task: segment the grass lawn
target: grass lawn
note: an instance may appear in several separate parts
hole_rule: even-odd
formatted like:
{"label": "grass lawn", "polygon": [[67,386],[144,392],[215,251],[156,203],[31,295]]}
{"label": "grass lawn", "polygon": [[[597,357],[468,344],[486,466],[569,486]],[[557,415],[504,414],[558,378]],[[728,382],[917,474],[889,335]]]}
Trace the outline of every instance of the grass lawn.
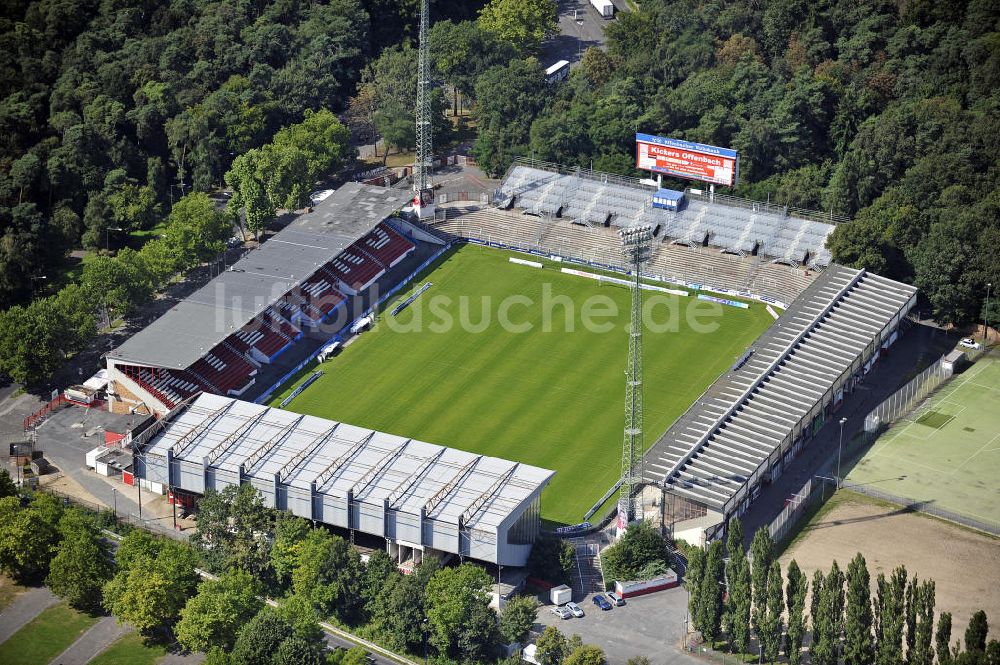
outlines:
{"label": "grass lawn", "polygon": [[1000,522],[1000,504],[997,500],[996,478],[1000,475],[1000,411],[996,407],[1000,400],[1000,358],[984,357],[963,373],[954,377],[933,396],[927,405],[894,426],[881,436],[847,475],[848,484],[866,484],[890,494],[927,502],[931,505],[973,518]]}
{"label": "grass lawn", "polygon": [[64,651],[99,619],[76,611],[64,603],[60,603],[43,611],[0,646],[0,663],[7,665],[44,665]]}
{"label": "grass lawn", "polygon": [[152,665],[165,656],[167,652],[165,646],[158,644],[148,644],[142,636],[135,632],[131,632],[121,637],[113,643],[104,651],[93,659],[89,661],[88,665]]}
{"label": "grass lawn", "polygon": [[[394,319],[389,313],[392,303],[384,307],[375,330],[364,334],[321,367],[325,373],[286,408],[417,439],[552,469],[558,471],[542,498],[542,516],[551,522],[576,523],[619,477],[624,418],[624,386],[630,289],[558,272],[558,264],[546,262],[543,270],[507,262],[512,253],[469,245],[448,254],[415,281],[413,289],[429,281],[434,285]],[[654,321],[664,324],[671,309],[677,322],[674,331],[645,331],[645,430],[648,447],[746,348],[773,320],[760,303],[746,310],[658,293]],[[582,315],[590,308],[617,312],[597,320],[611,330],[585,329]],[[685,318],[690,311],[700,312],[716,329],[697,333]],[[274,406],[314,369],[311,365],[271,400]],[[528,332],[506,330],[497,323],[502,313]],[[448,317],[456,324],[441,326]],[[397,301],[413,292],[405,289]],[[654,297],[646,291],[647,306]]]}

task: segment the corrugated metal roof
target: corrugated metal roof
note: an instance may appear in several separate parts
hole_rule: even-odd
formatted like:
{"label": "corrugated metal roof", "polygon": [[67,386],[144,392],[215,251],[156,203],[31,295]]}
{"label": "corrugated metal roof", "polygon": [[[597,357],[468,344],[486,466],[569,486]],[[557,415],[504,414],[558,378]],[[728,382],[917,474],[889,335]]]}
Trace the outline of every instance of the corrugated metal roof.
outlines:
{"label": "corrugated metal roof", "polygon": [[228,270],[169,310],[155,321],[108,354],[111,359],[173,369],[186,369],[224,339],[241,328],[281,297],[307,279],[322,265],[333,259],[356,240],[372,230],[377,224],[405,205],[410,195],[405,191],[348,182],[309,212],[301,215],[288,226],[245,256]]}
{"label": "corrugated metal roof", "polygon": [[427,518],[455,522],[465,514],[464,526],[482,529],[496,527],[530,496],[549,482],[554,471],[432,444],[356,426],[205,393],[170,418],[145,449],[146,454],[164,456],[170,448],[176,460],[207,460],[209,468],[237,473],[242,465],[245,477],[272,480],[276,473],[287,486],[308,489],[315,483],[317,492],[345,498],[350,491],[357,501],[388,501],[390,508],[418,515],[425,508]]}
{"label": "corrugated metal roof", "polygon": [[681,416],[645,455],[645,474],[648,481],[668,486],[673,491],[720,510],[745,487],[750,479],[827,394],[882,332],[913,300],[916,288],[861,271],[835,265],[826,270],[755,343],[750,357],[719,378],[686,413]]}

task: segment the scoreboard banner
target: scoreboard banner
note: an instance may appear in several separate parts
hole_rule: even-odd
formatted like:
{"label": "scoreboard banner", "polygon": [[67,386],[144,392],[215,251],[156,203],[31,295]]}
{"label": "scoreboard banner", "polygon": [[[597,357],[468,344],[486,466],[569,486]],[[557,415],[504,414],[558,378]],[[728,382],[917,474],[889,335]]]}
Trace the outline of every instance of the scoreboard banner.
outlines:
{"label": "scoreboard banner", "polygon": [[637,168],[674,177],[697,180],[720,185],[735,186],[738,175],[738,156],[735,150],[652,135],[636,133],[637,153]]}

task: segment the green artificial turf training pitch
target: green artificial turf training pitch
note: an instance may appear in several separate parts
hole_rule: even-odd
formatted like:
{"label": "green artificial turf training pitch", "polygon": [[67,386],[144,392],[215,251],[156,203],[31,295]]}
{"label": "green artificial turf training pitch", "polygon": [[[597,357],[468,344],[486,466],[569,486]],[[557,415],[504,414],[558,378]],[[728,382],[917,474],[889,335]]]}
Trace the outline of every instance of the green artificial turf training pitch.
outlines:
{"label": "green artificial turf training pitch", "polygon": [[931,397],[928,407],[895,424],[877,440],[847,475],[848,484],[863,484],[892,495],[918,501],[968,517],[994,523],[1000,521],[1000,504],[997,500],[997,478],[1000,473],[1000,412],[996,407],[1000,400],[1000,359],[993,355],[982,358],[964,372],[953,377]]}
{"label": "green artificial turf training pitch", "polygon": [[[508,257],[521,255],[470,245],[448,253],[381,310],[378,324],[319,367],[325,373],[288,405],[288,409],[429,442],[552,469],[558,471],[542,497],[542,517],[554,523],[576,523],[619,477],[624,420],[624,376],[628,344],[630,289],[560,272],[558,263],[546,262],[544,269],[509,263]],[[678,313],[676,331],[644,331],[645,396],[644,427],[647,447],[715,380],[773,320],[762,304],[752,303],[749,310],[645,291],[646,304],[660,298],[652,313],[653,321],[667,329],[668,307]],[[586,329],[582,322],[586,306],[591,313],[614,308],[618,315],[594,318],[612,331]],[[434,284],[407,308],[391,318],[390,309],[426,282]],[[317,367],[311,364],[270,401],[275,406]],[[498,317],[511,295],[520,297],[506,306],[507,319],[529,332],[511,332],[498,324]],[[703,324],[716,324],[714,332],[696,332],[687,321],[686,312],[698,313]],[[464,299],[467,324],[459,324]],[[546,329],[544,311],[555,313]],[[571,303],[546,307],[545,300]],[[455,324],[438,326],[449,316]],[[574,310],[570,321],[566,321],[566,309]],[[491,318],[483,324],[484,308]]]}

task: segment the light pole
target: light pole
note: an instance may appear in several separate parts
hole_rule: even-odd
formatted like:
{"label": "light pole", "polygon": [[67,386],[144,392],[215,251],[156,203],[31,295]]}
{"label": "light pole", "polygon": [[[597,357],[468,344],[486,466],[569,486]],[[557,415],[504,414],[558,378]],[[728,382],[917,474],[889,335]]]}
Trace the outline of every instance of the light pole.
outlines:
{"label": "light pole", "polygon": [[115,518],[115,522],[117,523],[117,489],[113,487],[112,489],[113,493],[113,510]]}
{"label": "light pole", "polygon": [[120,227],[106,227],[106,251],[109,251],[109,235],[112,230],[119,232],[123,231],[124,229]]}
{"label": "light pole", "polygon": [[842,453],[843,431],[843,427],[847,420],[846,416],[839,419],[840,431],[838,453],[837,476],[837,488],[840,489],[841,485],[841,459]]}
{"label": "light pole", "polygon": [[984,345],[988,342],[988,313],[990,293],[991,283],[987,282],[986,297],[984,311],[984,331],[983,329]]}

